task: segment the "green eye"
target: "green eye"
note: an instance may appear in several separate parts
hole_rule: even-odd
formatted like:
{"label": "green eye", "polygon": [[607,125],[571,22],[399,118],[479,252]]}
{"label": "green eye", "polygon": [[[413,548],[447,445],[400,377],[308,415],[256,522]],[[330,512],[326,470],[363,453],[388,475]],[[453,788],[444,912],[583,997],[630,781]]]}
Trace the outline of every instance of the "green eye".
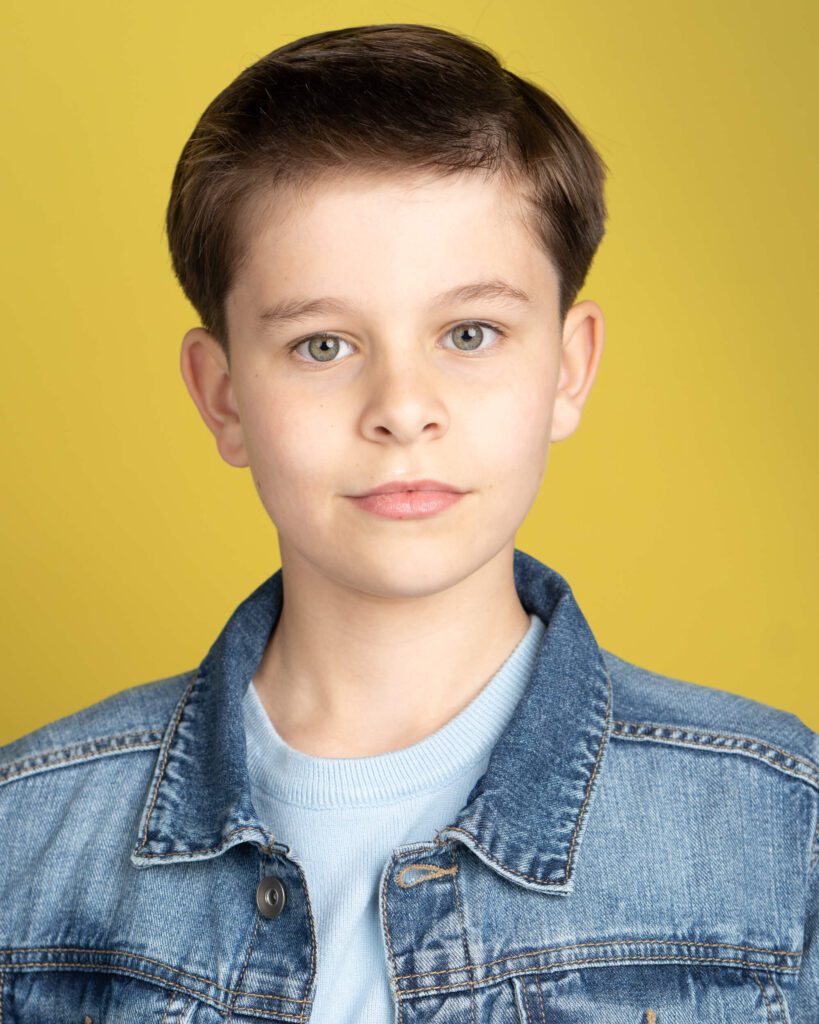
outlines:
{"label": "green eye", "polygon": [[307,345],[311,357],[315,357],[316,361],[323,362],[335,361],[333,357],[337,354],[339,347],[339,343],[343,340],[334,335],[328,334],[319,334],[306,339],[303,343]]}
{"label": "green eye", "polygon": [[[350,344],[337,335],[325,331],[300,340],[289,346],[289,350],[293,352],[305,346],[305,354],[301,356],[302,361],[315,364],[336,362],[341,344]],[[487,329],[503,338],[506,334],[502,329],[486,322],[476,321],[463,321],[447,331],[445,337],[454,339],[456,351],[464,352],[481,351],[494,346],[484,344]]]}
{"label": "green eye", "polygon": [[487,348],[483,344],[486,328],[502,336],[503,332],[498,328],[484,322],[468,321],[457,325],[448,332],[449,336],[455,336],[460,351],[473,351],[478,349]]}
{"label": "green eye", "polygon": [[349,344],[336,335],[328,333],[319,333],[298,341],[289,346],[289,351],[293,352],[305,345],[309,354],[300,357],[303,362],[324,363],[340,361],[334,358],[338,352],[340,343]]}

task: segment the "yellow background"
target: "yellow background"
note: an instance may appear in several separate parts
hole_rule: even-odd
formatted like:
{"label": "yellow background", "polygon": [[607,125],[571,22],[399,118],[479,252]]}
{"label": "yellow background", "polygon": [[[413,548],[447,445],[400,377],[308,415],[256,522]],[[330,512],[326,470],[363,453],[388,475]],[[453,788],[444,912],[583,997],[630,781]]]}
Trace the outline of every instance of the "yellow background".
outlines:
{"label": "yellow background", "polygon": [[819,731],[819,699],[815,668],[819,423],[817,412],[817,118],[816,3],[709,0],[682,3],[491,0],[475,3],[172,2],[41,4],[6,0],[2,77],[4,172],[2,271],[3,562],[1,743],[131,685],[195,668],[238,603],[279,566],[276,536],[246,471],[225,465],[186,390],[178,366],[182,333],[198,321],[172,276],[162,221],[176,159],[203,108],[241,69],[284,41],[329,28],[376,22],[423,22],[464,32],[489,45],[511,69],[548,89],[580,123],[610,166],[608,231],[581,296],[598,300],[606,316],[606,350],[578,434],[553,447],[541,492],[516,543],[566,576],[601,646],[652,670],[743,694],[795,713]]}

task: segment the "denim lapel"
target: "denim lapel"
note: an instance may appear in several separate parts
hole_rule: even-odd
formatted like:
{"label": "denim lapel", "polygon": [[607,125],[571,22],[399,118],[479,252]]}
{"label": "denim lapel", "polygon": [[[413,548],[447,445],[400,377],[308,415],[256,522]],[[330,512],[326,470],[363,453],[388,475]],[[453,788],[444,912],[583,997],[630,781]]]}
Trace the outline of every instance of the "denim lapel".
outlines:
{"label": "denim lapel", "polygon": [[535,611],[547,625],[529,683],[512,718],[493,751],[486,771],[476,784],[454,823],[439,831],[437,841],[454,840],[462,842],[495,871],[522,886],[552,892],[571,892],[572,874],[589,814],[611,723],[611,683],[597,643],[563,576],[516,548],[514,562],[516,588],[526,612]]}
{"label": "denim lapel", "polygon": [[[437,841],[455,840],[465,844],[491,868],[520,885],[552,891],[571,891],[571,873],[585,825],[611,719],[611,685],[597,645],[564,577],[524,552],[514,549],[515,584],[524,609],[535,612],[547,625],[530,682],[514,715],[494,749],[487,768],[454,823],[439,831]],[[139,867],[214,857],[243,841],[270,848],[277,840],[255,815],[248,773],[242,701],[284,604],[281,568],[238,605],[191,679],[177,705],[166,730],[144,806],[131,862]]]}

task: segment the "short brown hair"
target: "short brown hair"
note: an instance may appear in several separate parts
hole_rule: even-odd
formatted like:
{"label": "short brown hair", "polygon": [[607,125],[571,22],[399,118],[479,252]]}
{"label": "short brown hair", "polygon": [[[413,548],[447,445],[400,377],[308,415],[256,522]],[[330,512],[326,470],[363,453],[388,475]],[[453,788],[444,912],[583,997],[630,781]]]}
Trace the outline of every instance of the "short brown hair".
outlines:
{"label": "short brown hair", "polygon": [[253,199],[278,186],[301,187],[324,176],[352,171],[416,171],[444,175],[478,169],[502,175],[517,185],[534,215],[530,226],[559,275],[561,324],[582,286],[605,229],[606,210],[603,189],[607,165],[567,112],[545,90],[505,69],[491,50],[466,37],[430,25],[401,23],[356,26],[313,34],[282,45],[243,70],[205,109],[184,147],[175,170],[165,221],[173,267],[187,298],[230,359],[225,300],[247,251],[245,215]]}

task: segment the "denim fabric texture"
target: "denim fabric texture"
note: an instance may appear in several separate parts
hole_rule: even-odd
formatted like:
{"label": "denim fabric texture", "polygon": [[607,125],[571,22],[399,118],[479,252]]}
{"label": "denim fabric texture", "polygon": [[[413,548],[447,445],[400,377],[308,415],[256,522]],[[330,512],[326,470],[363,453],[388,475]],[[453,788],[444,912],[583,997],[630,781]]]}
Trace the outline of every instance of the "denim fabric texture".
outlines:
{"label": "denim fabric texture", "polygon": [[[426,842],[397,847],[383,867],[378,890],[385,956],[396,1024],[819,1024],[819,736],[794,715],[739,695],[655,674],[600,649],[563,576],[516,548],[513,573],[521,604],[547,624],[530,681],[483,774],[455,818]],[[216,1024],[221,1021],[307,1022],[320,956],[308,884],[300,864],[258,819],[250,795],[241,702],[283,606],[282,573],[279,569],[237,607],[198,668],[132,687],[0,747],[0,1024]],[[285,899],[278,914],[256,899],[270,877],[280,882]]]}

